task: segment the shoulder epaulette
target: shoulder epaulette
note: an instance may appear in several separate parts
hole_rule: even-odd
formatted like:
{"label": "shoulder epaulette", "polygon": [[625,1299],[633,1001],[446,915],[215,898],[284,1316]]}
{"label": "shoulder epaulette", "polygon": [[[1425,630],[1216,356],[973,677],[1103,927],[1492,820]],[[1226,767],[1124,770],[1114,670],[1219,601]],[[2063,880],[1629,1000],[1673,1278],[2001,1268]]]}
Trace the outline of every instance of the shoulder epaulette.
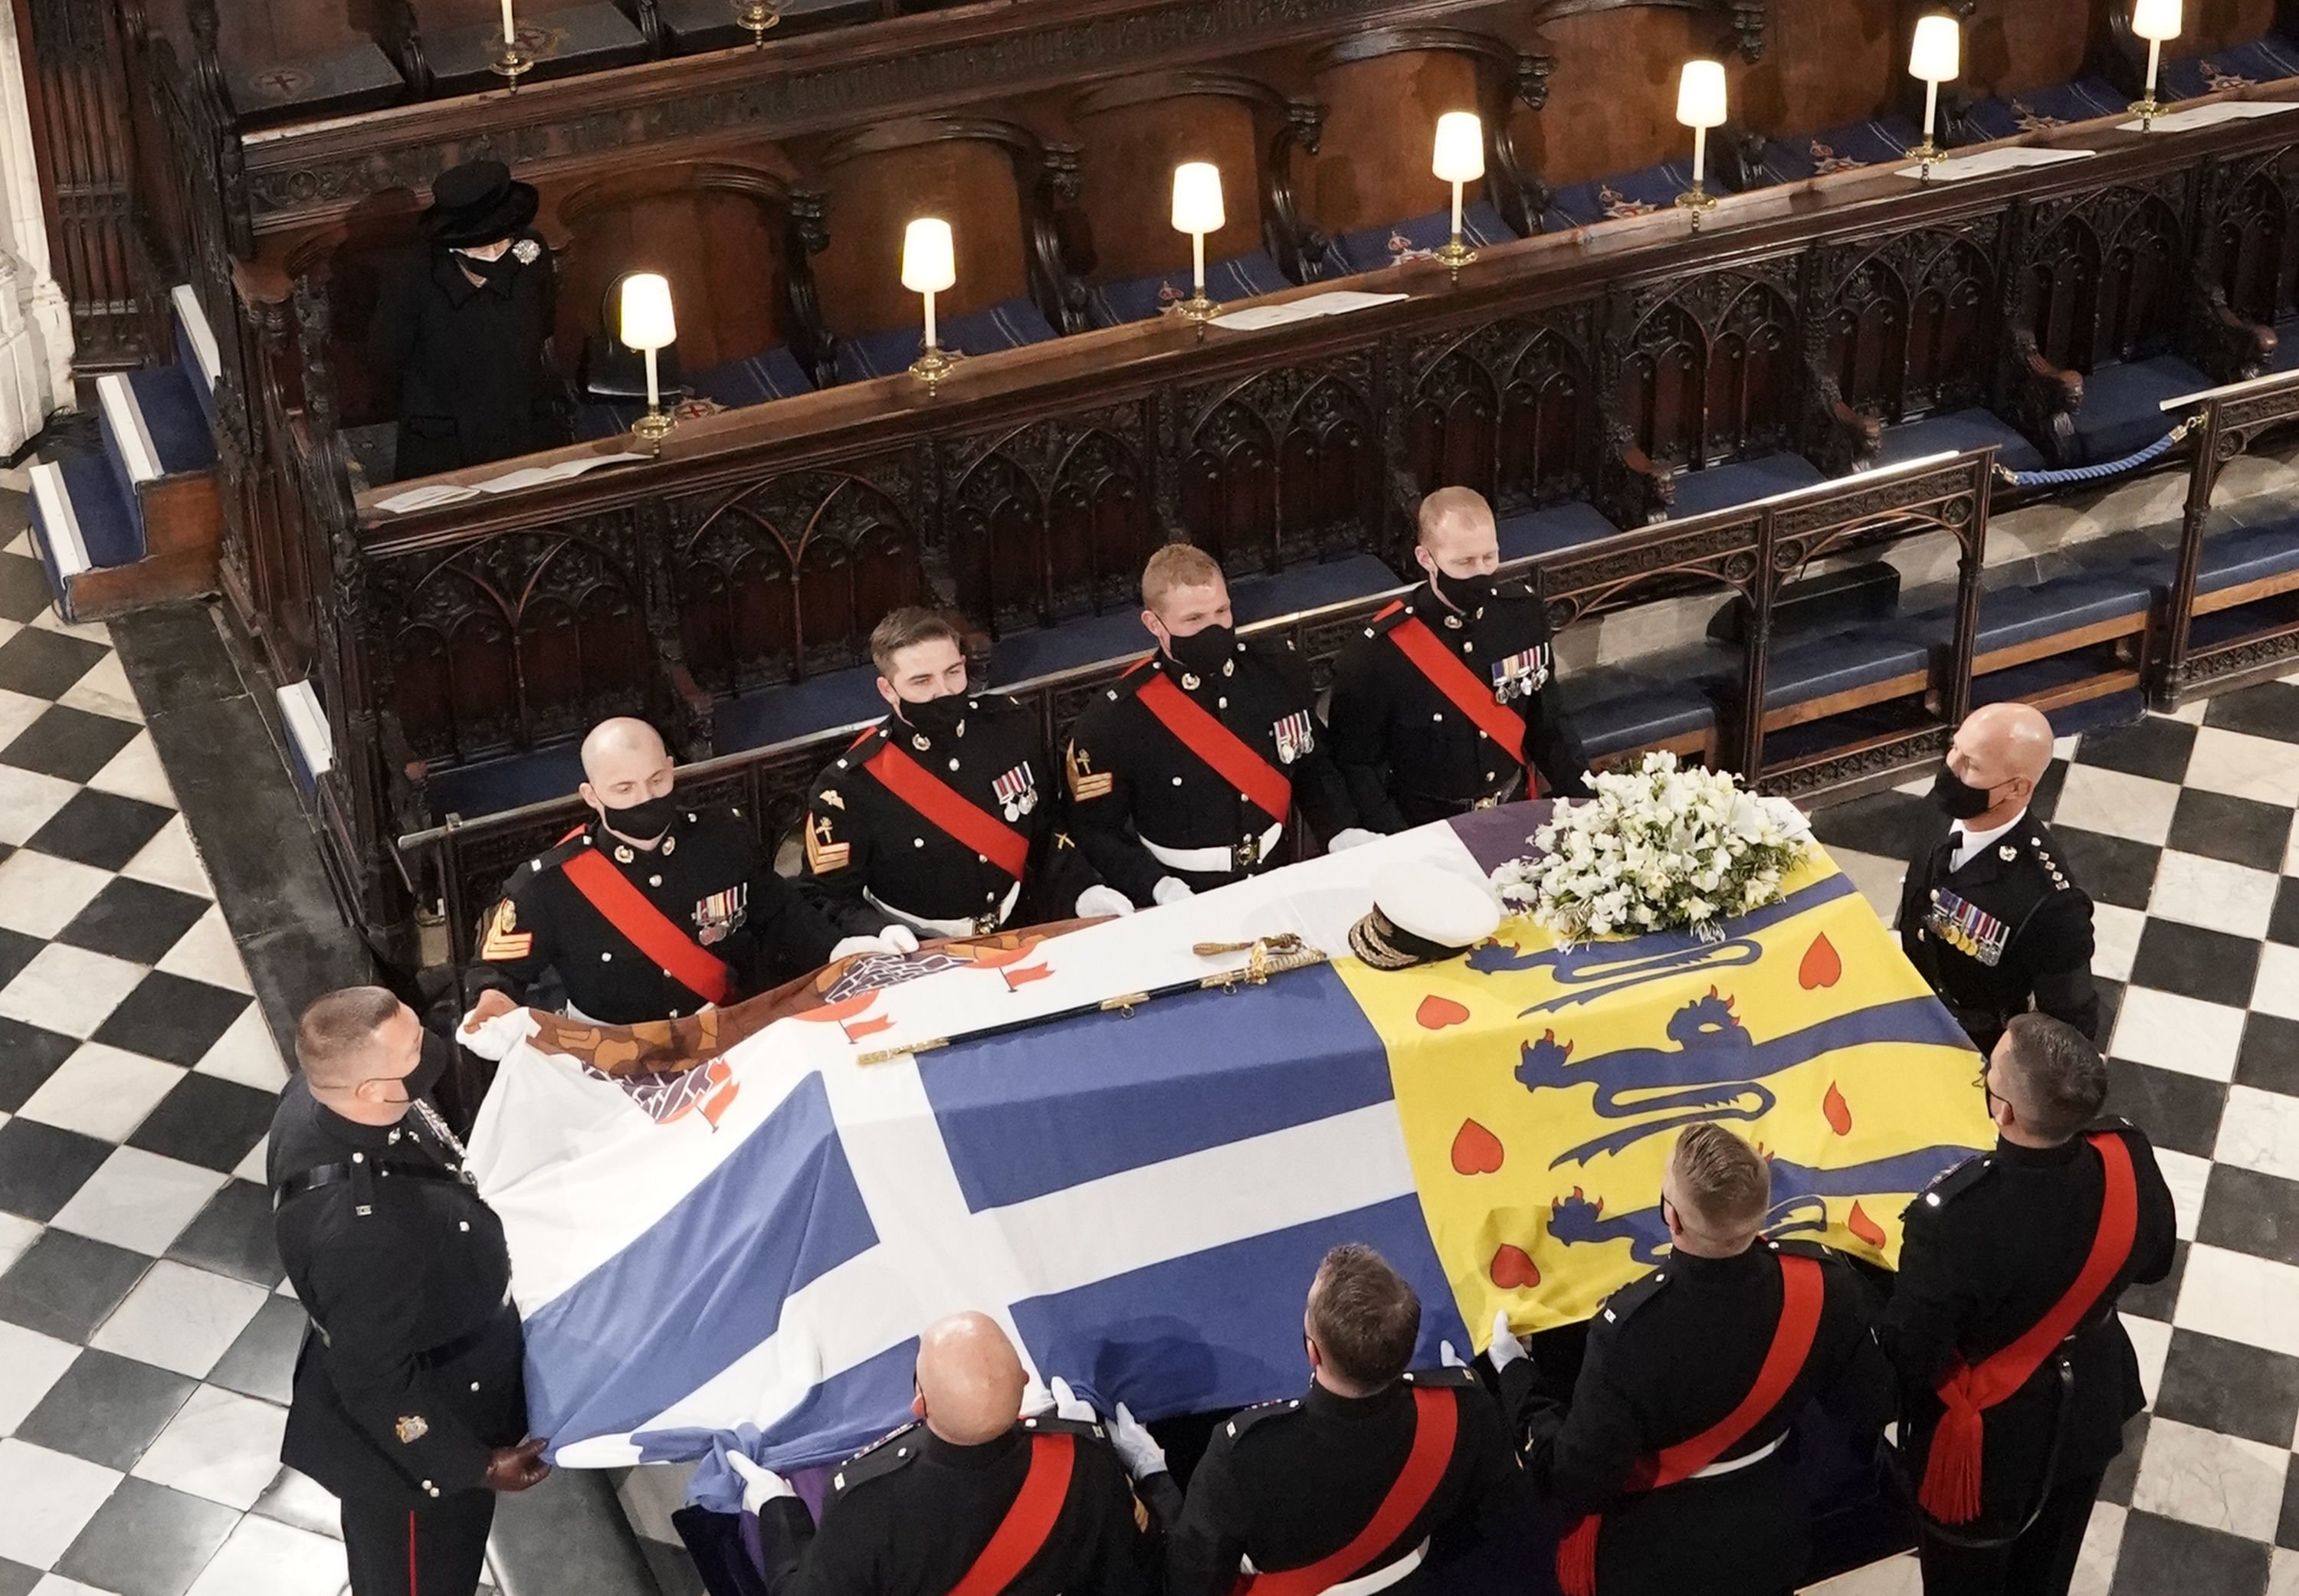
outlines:
{"label": "shoulder epaulette", "polygon": [[884,739],[888,733],[888,721],[883,720],[864,730],[833,763],[831,771],[825,773],[825,780],[834,780],[834,773],[845,770],[863,761],[858,756],[875,740]]}
{"label": "shoulder epaulette", "polygon": [[1437,1388],[1477,1385],[1479,1382],[1473,1370],[1466,1367],[1442,1366],[1433,1369],[1408,1370],[1400,1377],[1405,1385],[1420,1387]]}
{"label": "shoulder epaulette", "polygon": [[920,1423],[915,1420],[893,1431],[854,1454],[833,1474],[832,1485],[834,1491],[844,1493],[870,1479],[880,1477],[908,1464],[921,1450],[912,1433],[917,1430]]}
{"label": "shoulder epaulette", "polygon": [[1114,701],[1131,697],[1157,675],[1155,654],[1142,657],[1128,667],[1105,689],[1105,701]]}
{"label": "shoulder epaulette", "polygon": [[1664,1262],[1661,1267],[1616,1290],[1600,1304],[1599,1312],[1605,1322],[1615,1324],[1623,1322],[1640,1307],[1658,1294],[1665,1286],[1671,1275]]}
{"label": "shoulder epaulette", "polygon": [[2134,1123],[2119,1115],[2103,1114],[2086,1125],[2081,1134],[2089,1135],[2108,1132],[2134,1135],[2143,1134]]}
{"label": "shoulder epaulette", "polygon": [[1995,1166],[1993,1154],[1978,1154],[1937,1176],[1911,1206],[1937,1210],[1974,1188],[1991,1173]]}
{"label": "shoulder epaulette", "polygon": [[539,874],[556,869],[587,847],[587,828],[583,828],[563,839],[552,847],[527,861],[522,872],[514,872],[514,885],[519,873],[531,875]]}
{"label": "shoulder epaulette", "polygon": [[1823,1244],[1807,1239],[1767,1239],[1766,1244],[1771,1252],[1785,1255],[1807,1258],[1826,1263],[1843,1262],[1842,1256]]}
{"label": "shoulder epaulette", "polygon": [[2032,823],[2021,828],[2027,848],[2038,864],[2049,876],[2056,891],[2068,891],[2073,885],[2050,849],[2056,842],[2046,844],[2045,831],[2039,824]]}
{"label": "shoulder epaulette", "polygon": [[1396,600],[1383,607],[1370,617],[1365,628],[1365,635],[1369,638],[1386,633],[1412,616],[1412,607],[1404,600]]}
{"label": "shoulder epaulette", "polygon": [[1022,1418],[1018,1427],[1030,1434],[1066,1434],[1102,1442],[1107,1439],[1107,1431],[1100,1422],[1090,1422],[1062,1418],[1052,1411]]}
{"label": "shoulder epaulette", "polygon": [[1224,1422],[1222,1429],[1226,1438],[1234,1441],[1250,1428],[1269,1419],[1283,1415],[1299,1411],[1302,1401],[1297,1397],[1255,1405],[1241,1410]]}

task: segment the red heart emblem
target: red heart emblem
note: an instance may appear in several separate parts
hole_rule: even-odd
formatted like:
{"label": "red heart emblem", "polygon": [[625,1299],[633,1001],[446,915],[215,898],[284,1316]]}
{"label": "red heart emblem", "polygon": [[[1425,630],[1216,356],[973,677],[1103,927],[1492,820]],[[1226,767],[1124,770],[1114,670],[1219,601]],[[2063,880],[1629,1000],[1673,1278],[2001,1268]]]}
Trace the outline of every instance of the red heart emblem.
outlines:
{"label": "red heart emblem", "polygon": [[1836,1084],[1831,1082],[1823,1099],[1823,1113],[1832,1131],[1838,1137],[1847,1136],[1852,1129],[1853,1119],[1849,1107]]}
{"label": "red heart emblem", "polygon": [[1464,1119],[1451,1146],[1451,1163],[1457,1172],[1465,1176],[1493,1173],[1500,1170],[1505,1160],[1505,1149],[1498,1137],[1473,1119]]}
{"label": "red heart emblem", "polygon": [[1415,1018],[1418,1024],[1424,1029],[1435,1030],[1466,1021],[1470,1016],[1468,1009],[1457,1001],[1432,994],[1424,997],[1416,1011]]}
{"label": "red heart emblem", "polygon": [[1798,976],[1801,987],[1806,990],[1832,987],[1842,976],[1841,956],[1823,932],[1815,936],[1801,961]]}
{"label": "red heart emblem", "polygon": [[1886,1243],[1887,1237],[1881,1228],[1865,1213],[1859,1201],[1855,1199],[1847,1221],[1847,1227],[1856,1237],[1872,1246],[1881,1248]]}
{"label": "red heart emblem", "polygon": [[1529,1288],[1540,1285],[1541,1278],[1539,1269],[1527,1253],[1515,1245],[1504,1244],[1496,1251],[1489,1269],[1490,1277],[1496,1286],[1507,1289]]}

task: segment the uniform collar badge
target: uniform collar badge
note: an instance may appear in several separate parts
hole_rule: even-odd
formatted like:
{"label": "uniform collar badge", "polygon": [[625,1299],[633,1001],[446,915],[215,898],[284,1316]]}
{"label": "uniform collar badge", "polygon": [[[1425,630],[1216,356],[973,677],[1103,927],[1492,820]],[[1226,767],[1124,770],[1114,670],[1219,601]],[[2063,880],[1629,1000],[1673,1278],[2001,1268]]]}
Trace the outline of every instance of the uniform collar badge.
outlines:
{"label": "uniform collar badge", "polygon": [[613,856],[618,864],[629,864],[635,862],[635,853],[628,845],[618,844],[613,851]]}
{"label": "uniform collar badge", "polygon": [[1195,674],[1184,672],[1182,676],[1181,684],[1185,690],[1196,690],[1201,684],[1200,680]]}
{"label": "uniform collar badge", "polygon": [[1997,852],[2000,859],[2007,863],[2014,862],[2018,856],[2017,849],[2009,843],[1999,846]]}
{"label": "uniform collar badge", "polygon": [[922,733],[913,733],[910,740],[913,748],[921,752],[929,750],[932,745],[930,740]]}

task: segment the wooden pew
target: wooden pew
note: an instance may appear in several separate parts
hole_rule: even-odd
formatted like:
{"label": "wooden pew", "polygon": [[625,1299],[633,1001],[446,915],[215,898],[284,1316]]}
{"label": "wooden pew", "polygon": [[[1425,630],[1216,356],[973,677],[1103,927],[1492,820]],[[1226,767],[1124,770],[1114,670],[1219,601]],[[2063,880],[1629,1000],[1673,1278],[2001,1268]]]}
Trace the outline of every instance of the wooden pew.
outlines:
{"label": "wooden pew", "polygon": [[[664,39],[653,0],[518,0],[519,46],[534,62],[524,81],[601,71],[649,59],[659,53]],[[403,9],[403,67],[421,96],[466,95],[502,87],[506,80],[489,67],[504,54],[500,0],[378,0]]]}

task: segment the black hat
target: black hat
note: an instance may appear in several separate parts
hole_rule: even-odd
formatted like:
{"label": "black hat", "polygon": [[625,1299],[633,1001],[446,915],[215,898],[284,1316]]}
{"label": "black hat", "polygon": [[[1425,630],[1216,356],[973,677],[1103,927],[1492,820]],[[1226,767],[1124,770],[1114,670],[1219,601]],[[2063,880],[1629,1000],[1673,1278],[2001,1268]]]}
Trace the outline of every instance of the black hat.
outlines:
{"label": "black hat", "polygon": [[1397,970],[1451,958],[1493,935],[1502,918],[1498,903],[1486,887],[1460,876],[1419,865],[1393,864],[1383,869],[1373,882],[1374,906],[1349,931],[1350,948],[1363,963],[1378,969]]}
{"label": "black hat", "polygon": [[512,180],[508,168],[499,161],[482,159],[452,167],[443,171],[432,185],[433,204],[422,219],[423,232],[433,241],[450,249],[482,245],[510,236],[531,222],[538,210],[539,197],[534,186]]}

